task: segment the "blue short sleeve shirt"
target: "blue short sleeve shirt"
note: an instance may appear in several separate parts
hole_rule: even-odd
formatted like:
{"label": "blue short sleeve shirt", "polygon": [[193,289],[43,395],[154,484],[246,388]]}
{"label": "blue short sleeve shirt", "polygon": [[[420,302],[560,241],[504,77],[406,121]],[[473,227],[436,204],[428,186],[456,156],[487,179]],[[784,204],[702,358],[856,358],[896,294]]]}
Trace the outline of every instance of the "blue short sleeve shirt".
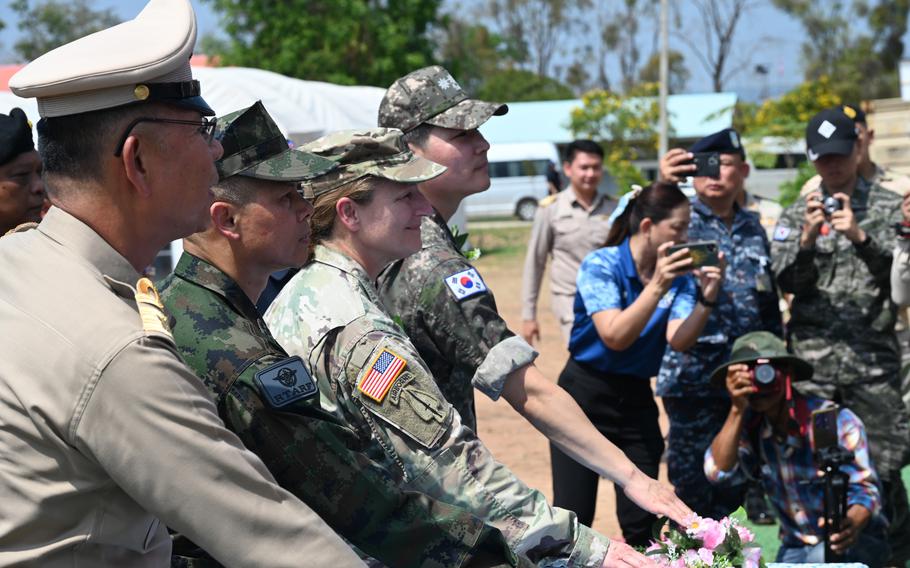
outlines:
{"label": "blue short sleeve shirt", "polygon": [[671,320],[688,318],[694,308],[696,282],[690,274],[675,279],[637,340],[625,351],[614,351],[602,343],[591,317],[595,313],[611,309],[626,309],[636,300],[643,290],[631,253],[628,238],[619,245],[595,250],[584,259],[578,272],[574,311],[574,322],[569,344],[570,353],[575,360],[606,373],[634,375],[649,378],[657,374],[665,348],[667,323]]}

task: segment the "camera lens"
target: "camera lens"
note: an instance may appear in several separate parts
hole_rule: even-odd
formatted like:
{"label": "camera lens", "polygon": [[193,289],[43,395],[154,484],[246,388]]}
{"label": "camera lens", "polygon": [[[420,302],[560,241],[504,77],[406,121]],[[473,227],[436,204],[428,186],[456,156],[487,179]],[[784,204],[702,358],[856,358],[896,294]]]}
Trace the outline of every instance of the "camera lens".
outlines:
{"label": "camera lens", "polygon": [[826,196],[823,201],[823,208],[825,212],[829,216],[835,212],[841,210],[842,205],[840,200],[831,196]]}
{"label": "camera lens", "polygon": [[774,367],[769,364],[762,364],[755,367],[754,375],[755,375],[756,382],[762,385],[769,385],[774,382],[776,374]]}

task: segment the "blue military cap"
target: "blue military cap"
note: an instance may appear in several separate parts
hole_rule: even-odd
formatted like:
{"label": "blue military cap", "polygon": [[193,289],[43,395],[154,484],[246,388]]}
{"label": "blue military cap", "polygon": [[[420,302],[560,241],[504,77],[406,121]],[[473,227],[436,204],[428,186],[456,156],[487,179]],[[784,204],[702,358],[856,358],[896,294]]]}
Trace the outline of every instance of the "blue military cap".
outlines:
{"label": "blue military cap", "polygon": [[717,152],[723,154],[739,154],[744,160],[746,155],[739,135],[737,131],[731,128],[727,128],[704,137],[693,144],[690,148],[690,152]]}

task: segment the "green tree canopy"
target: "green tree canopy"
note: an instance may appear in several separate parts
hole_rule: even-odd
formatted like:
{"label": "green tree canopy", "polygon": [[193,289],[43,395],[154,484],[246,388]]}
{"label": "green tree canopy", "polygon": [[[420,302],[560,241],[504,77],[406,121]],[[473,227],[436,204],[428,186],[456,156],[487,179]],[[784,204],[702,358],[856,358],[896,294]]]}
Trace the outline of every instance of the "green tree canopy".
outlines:
{"label": "green tree canopy", "polygon": [[70,0],[66,1],[44,0],[33,4],[27,0],[15,0],[9,5],[17,15],[22,36],[13,46],[14,51],[25,60],[31,60],[59,46],[95,32],[115,25],[121,21],[112,10],[94,10],[89,7],[87,0]]}
{"label": "green tree canopy", "polygon": [[[684,57],[681,52],[674,50],[668,50],[668,90],[670,94],[679,93],[683,92],[690,77],[690,73]],[[660,74],[660,53],[654,53],[640,70],[639,77],[639,82],[648,83],[659,83]]]}
{"label": "green tree canopy", "polygon": [[522,101],[571,99],[575,96],[571,88],[552,78],[539,76],[533,72],[517,69],[496,70],[486,78],[477,92],[477,97],[485,100],[517,102]]}
{"label": "green tree canopy", "polygon": [[[434,63],[430,31],[441,22],[438,10],[442,0],[285,0],[278,2],[271,0],[206,0],[220,15],[227,41],[221,45],[222,52],[216,54],[223,64],[263,68],[297,78],[324,81],[340,84],[362,84],[386,87],[399,77],[417,68]],[[216,41],[208,44],[218,47]]]}

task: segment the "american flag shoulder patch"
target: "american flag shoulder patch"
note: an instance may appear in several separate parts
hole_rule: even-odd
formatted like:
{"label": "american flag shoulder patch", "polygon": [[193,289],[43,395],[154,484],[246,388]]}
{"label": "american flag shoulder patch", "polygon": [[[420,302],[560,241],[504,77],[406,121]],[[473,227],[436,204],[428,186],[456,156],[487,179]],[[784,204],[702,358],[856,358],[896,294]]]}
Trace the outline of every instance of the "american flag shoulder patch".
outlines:
{"label": "american flag shoulder patch", "polygon": [[382,402],[392,385],[407,365],[406,360],[387,348],[383,348],[373,361],[367,372],[361,380],[357,388],[366,396],[378,403]]}

